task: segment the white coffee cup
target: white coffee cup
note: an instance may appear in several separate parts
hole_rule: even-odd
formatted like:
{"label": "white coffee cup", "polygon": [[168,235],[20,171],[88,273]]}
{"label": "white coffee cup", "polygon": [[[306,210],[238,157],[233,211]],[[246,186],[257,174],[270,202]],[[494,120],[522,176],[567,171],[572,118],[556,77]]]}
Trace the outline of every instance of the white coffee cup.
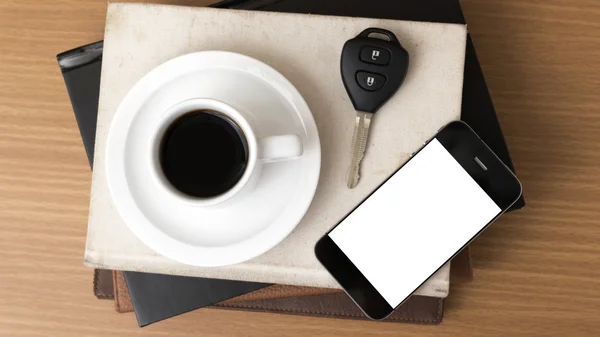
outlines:
{"label": "white coffee cup", "polygon": [[[151,134],[150,147],[150,165],[152,178],[162,191],[185,203],[197,206],[214,206],[241,195],[252,191],[259,178],[264,164],[268,163],[295,159],[301,156],[303,152],[303,146],[300,137],[294,134],[269,136],[261,138],[257,137],[253,123],[259,123],[251,120],[249,113],[233,107],[228,104],[218,100],[207,98],[193,98],[178,103],[166,110],[159,118]],[[200,110],[209,110],[221,114],[235,122],[242,132],[248,151],[246,168],[238,182],[226,191],[214,197],[201,198],[188,195],[180,191],[172,185],[164,175],[160,162],[160,148],[162,139],[170,125],[180,117],[190,112]]]}

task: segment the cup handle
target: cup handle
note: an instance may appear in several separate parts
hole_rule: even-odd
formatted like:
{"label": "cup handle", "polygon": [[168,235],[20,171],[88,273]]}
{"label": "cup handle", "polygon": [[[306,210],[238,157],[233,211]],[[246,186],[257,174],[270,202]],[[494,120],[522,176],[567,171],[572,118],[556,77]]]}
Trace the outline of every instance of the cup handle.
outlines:
{"label": "cup handle", "polygon": [[258,141],[259,153],[259,160],[263,162],[276,162],[294,159],[300,157],[303,153],[303,147],[302,142],[299,136],[294,134],[286,135],[271,136],[263,138]]}

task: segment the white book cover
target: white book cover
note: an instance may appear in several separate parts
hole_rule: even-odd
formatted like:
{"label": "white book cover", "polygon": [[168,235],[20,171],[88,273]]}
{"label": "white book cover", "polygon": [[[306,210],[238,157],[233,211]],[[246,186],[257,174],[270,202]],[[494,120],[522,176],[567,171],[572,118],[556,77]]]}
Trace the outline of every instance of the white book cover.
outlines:
{"label": "white book cover", "polygon": [[[467,29],[465,25],[234,10],[161,5],[109,3],[107,14],[88,231],[84,263],[88,267],[319,287],[340,288],[316,259],[313,251],[316,241],[402,164],[446,123],[460,119]],[[316,121],[321,142],[322,159],[319,185],[312,203],[303,219],[288,237],[271,250],[247,262],[224,267],[201,268],[182,264],[159,255],[140,241],[128,228],[115,208],[108,189],[105,168],[105,148],[108,129],[117,108],[127,93],[139,79],[155,67],[174,57],[203,50],[224,50],[248,55],[272,66],[293,83],[306,100]],[[368,27],[378,27],[393,31],[410,55],[410,66],[404,85],[377,113],[372,122],[367,152],[361,167],[361,179],[357,187],[351,190],[346,187],[345,177],[349,164],[354,115],[352,105],[342,83],[339,66],[341,50],[344,43]],[[422,296],[447,297],[449,286],[449,264],[441,269],[416,292]]]}

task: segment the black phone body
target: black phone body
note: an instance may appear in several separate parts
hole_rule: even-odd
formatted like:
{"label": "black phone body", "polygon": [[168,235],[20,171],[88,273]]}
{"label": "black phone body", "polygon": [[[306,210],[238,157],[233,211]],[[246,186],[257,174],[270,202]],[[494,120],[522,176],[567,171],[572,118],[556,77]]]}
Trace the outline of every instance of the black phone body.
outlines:
{"label": "black phone body", "polygon": [[455,121],[445,126],[404,164],[316,243],[315,252],[317,258],[367,316],[373,319],[384,319],[403,303],[431,276],[464,248],[496,219],[520,198],[522,191],[521,184],[513,173],[490,149],[465,122]]}

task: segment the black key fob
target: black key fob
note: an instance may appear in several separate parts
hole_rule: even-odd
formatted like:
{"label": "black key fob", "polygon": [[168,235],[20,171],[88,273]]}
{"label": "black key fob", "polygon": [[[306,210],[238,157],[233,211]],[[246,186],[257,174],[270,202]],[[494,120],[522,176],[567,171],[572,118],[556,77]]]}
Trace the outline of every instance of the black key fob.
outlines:
{"label": "black key fob", "polygon": [[[355,109],[359,111],[375,113],[399,88],[405,77],[408,69],[409,57],[408,53],[402,46],[394,34],[390,31],[378,28],[368,28],[352,39],[347,41],[344,45],[341,57],[341,68],[342,80]],[[387,39],[382,39],[373,35],[383,36]]]}

